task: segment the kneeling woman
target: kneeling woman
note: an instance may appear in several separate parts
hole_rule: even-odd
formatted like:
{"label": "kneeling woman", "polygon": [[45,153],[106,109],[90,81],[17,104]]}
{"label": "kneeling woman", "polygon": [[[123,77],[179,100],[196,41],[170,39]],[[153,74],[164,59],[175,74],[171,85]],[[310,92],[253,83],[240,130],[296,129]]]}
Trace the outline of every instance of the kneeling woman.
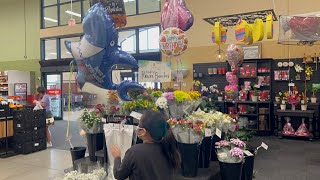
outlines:
{"label": "kneeling woman", "polygon": [[131,147],[126,153],[123,160],[121,160],[121,152],[118,146],[111,146],[112,154],[115,158],[114,163],[114,177],[119,180],[123,180],[129,177],[130,180],[170,180],[174,179],[174,172],[180,165],[180,155],[176,147],[176,142],[172,133],[169,125],[166,121],[166,116],[159,112],[153,111],[147,111],[141,118],[137,132],[138,137],[143,140],[143,144],[137,144]]}

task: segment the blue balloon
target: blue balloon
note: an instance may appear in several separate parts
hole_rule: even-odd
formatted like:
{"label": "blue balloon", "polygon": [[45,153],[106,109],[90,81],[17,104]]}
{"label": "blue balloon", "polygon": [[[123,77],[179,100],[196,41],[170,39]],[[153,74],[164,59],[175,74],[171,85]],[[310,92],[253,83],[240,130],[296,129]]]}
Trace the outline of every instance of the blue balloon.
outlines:
{"label": "blue balloon", "polygon": [[138,68],[138,64],[134,57],[127,53],[118,49],[118,32],[110,15],[109,16],[102,4],[98,3],[90,7],[83,20],[83,27],[84,35],[80,42],[73,42],[65,41],[66,47],[73,57],[78,68],[78,72],[76,77],[78,85],[82,88],[87,81],[101,88],[112,90],[117,90],[120,98],[127,101],[131,100],[127,93],[129,89],[134,88],[144,89],[144,87],[138,83],[133,81],[124,81],[119,84],[114,84],[112,81],[112,67],[117,64],[123,64],[130,65],[134,68]]}

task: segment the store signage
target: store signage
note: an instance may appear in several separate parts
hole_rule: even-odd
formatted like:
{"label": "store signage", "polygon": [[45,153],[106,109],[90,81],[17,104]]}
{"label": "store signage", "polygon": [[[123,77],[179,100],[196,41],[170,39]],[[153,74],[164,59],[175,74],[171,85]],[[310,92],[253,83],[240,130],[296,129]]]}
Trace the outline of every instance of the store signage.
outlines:
{"label": "store signage", "polygon": [[112,15],[110,14],[125,14],[125,12],[124,1],[122,0],[91,0],[91,6],[96,3],[99,3],[100,2],[105,8],[108,13],[108,14]]}
{"label": "store signage", "polygon": [[61,95],[61,89],[49,89],[51,90],[47,90],[46,94],[51,95]]}
{"label": "store signage", "polygon": [[165,62],[147,61],[139,61],[139,73],[138,78],[139,82],[171,82],[171,63],[169,62]]}

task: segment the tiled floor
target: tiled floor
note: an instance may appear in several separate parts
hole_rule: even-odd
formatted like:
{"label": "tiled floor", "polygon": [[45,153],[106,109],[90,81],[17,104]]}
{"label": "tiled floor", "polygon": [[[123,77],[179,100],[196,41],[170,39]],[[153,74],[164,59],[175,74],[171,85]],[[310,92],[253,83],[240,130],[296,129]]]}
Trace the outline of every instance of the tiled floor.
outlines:
{"label": "tiled floor", "polygon": [[0,180],[53,180],[58,177],[62,177],[64,173],[64,169],[71,167],[71,157],[69,152],[67,151],[55,149],[48,149],[43,151],[27,155],[20,155],[5,159],[0,159]]}

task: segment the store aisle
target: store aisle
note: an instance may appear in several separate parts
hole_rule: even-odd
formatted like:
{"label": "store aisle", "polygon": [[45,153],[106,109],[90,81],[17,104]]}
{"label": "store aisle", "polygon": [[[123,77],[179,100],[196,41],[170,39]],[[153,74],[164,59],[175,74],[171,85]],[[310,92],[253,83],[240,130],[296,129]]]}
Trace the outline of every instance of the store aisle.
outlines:
{"label": "store aisle", "polygon": [[[60,120],[62,121],[55,121],[55,123],[52,127],[51,125],[50,128],[52,139],[53,148],[64,150],[69,150],[70,148],[70,146],[68,142],[66,142],[66,132],[68,121],[64,120]],[[86,146],[86,139],[80,136],[80,134],[78,122],[74,121],[71,121],[70,124],[70,128],[71,142],[73,145],[74,146]]]}
{"label": "store aisle", "polygon": [[68,168],[72,166],[71,162],[71,158],[69,153],[70,152],[56,149],[48,149],[43,151],[27,155],[20,155],[5,159],[0,159],[0,180],[22,180],[20,179],[27,180],[52,180],[58,177],[63,177],[64,169]]}

